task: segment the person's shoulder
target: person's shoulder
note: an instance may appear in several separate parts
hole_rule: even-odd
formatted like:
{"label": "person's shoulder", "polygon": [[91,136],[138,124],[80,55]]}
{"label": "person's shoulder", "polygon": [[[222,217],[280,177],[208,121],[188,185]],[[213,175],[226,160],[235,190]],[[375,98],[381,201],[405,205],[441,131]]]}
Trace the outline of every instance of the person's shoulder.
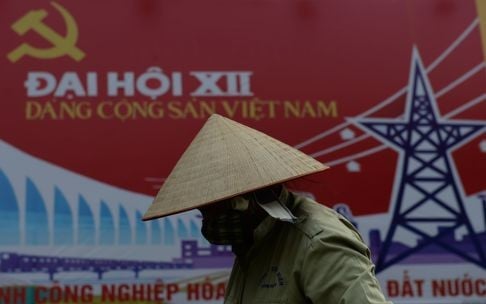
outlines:
{"label": "person's shoulder", "polygon": [[354,226],[341,215],[334,210],[307,197],[295,195],[296,205],[294,212],[298,220],[295,226],[304,233],[307,237],[311,239],[317,236],[321,237],[324,236],[339,236],[355,238],[358,234]]}

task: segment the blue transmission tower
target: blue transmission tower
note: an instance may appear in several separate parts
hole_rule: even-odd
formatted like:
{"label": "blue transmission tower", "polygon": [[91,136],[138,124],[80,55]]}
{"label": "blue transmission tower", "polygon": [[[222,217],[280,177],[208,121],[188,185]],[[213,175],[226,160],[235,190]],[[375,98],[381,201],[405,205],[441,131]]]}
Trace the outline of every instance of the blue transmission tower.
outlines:
{"label": "blue transmission tower", "polygon": [[[450,155],[451,151],[480,133],[485,124],[477,121],[444,120],[440,117],[434,95],[417,50],[413,49],[408,92],[404,119],[360,119],[355,122],[361,128],[399,152],[399,156],[393,196],[394,208],[391,223],[386,236],[379,249],[376,264],[376,271],[379,272],[425,249],[452,254],[486,269],[485,245],[483,248],[466,213],[455,168]],[[454,242],[454,233],[459,229],[467,231],[469,244],[468,249],[461,248],[458,242]],[[411,246],[404,246],[400,241],[405,234],[417,237],[418,242]]]}

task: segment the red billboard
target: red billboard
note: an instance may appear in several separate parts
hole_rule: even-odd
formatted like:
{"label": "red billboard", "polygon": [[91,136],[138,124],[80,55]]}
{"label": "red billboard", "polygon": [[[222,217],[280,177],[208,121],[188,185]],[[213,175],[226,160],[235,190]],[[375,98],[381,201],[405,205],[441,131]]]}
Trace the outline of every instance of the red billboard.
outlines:
{"label": "red billboard", "polygon": [[[0,254],[8,254],[0,268],[0,281],[39,286],[90,286],[94,296],[103,296],[112,285],[148,284],[155,295],[158,281],[173,284],[174,303],[221,301],[222,279],[215,279],[211,295],[197,297],[179,282],[187,278],[218,277],[216,270],[228,273],[231,257],[226,265],[204,264],[198,268],[183,261],[183,241],[200,250],[212,250],[199,234],[197,214],[190,213],[151,223],[141,223],[140,217],[186,147],[209,116],[215,112],[266,133],[297,148],[332,167],[324,172],[289,184],[292,189],[304,192],[352,219],[371,248],[385,295],[398,303],[430,303],[430,298],[457,302],[484,297],[486,258],[486,170],[485,40],[485,5],[479,1],[281,1],[141,1],[85,3],[81,1],[3,1],[0,5],[0,53],[2,110],[0,114],[0,228],[8,233],[0,237]],[[71,269],[50,265],[20,267],[11,260],[13,256],[35,259],[54,257],[83,260],[87,266]],[[467,274],[473,289],[448,290],[447,283]],[[112,265],[126,261],[134,264],[122,269],[111,266],[99,272],[88,269],[99,261]],[[83,273],[84,281],[73,280],[72,273]],[[186,270],[174,271],[174,265],[185,265]],[[405,282],[422,281],[404,289]]]}

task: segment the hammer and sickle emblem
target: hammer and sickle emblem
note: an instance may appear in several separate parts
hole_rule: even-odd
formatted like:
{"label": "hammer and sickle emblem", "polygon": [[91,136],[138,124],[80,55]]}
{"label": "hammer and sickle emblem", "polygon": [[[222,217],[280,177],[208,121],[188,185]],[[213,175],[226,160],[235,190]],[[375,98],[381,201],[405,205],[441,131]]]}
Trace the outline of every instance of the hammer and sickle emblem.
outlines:
{"label": "hammer and sickle emblem", "polygon": [[43,20],[47,15],[46,10],[34,10],[30,11],[18,20],[12,25],[12,29],[21,36],[27,33],[28,31],[33,30],[53,45],[52,47],[45,49],[38,49],[26,43],[21,44],[7,55],[8,58],[12,63],[17,61],[26,55],[41,59],[50,59],[68,55],[76,61],[82,60],[86,55],[83,51],[76,47],[76,43],[78,38],[78,29],[75,21],[71,14],[63,7],[55,2],[51,2],[52,6],[62,15],[66,25],[66,36],[64,37],[45,24]]}

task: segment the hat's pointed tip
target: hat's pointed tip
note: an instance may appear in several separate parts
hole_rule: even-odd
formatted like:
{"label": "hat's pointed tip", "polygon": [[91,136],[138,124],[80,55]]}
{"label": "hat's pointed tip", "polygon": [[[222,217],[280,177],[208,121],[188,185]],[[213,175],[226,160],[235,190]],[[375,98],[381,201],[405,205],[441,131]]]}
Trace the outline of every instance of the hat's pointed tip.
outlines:
{"label": "hat's pointed tip", "polygon": [[214,113],[210,115],[209,119],[214,119],[223,118],[223,116],[217,113]]}
{"label": "hat's pointed tip", "polygon": [[229,119],[222,115],[217,113],[214,113],[210,115],[206,122],[208,123],[211,122],[211,124],[218,123],[224,121],[229,121],[227,120]]}

